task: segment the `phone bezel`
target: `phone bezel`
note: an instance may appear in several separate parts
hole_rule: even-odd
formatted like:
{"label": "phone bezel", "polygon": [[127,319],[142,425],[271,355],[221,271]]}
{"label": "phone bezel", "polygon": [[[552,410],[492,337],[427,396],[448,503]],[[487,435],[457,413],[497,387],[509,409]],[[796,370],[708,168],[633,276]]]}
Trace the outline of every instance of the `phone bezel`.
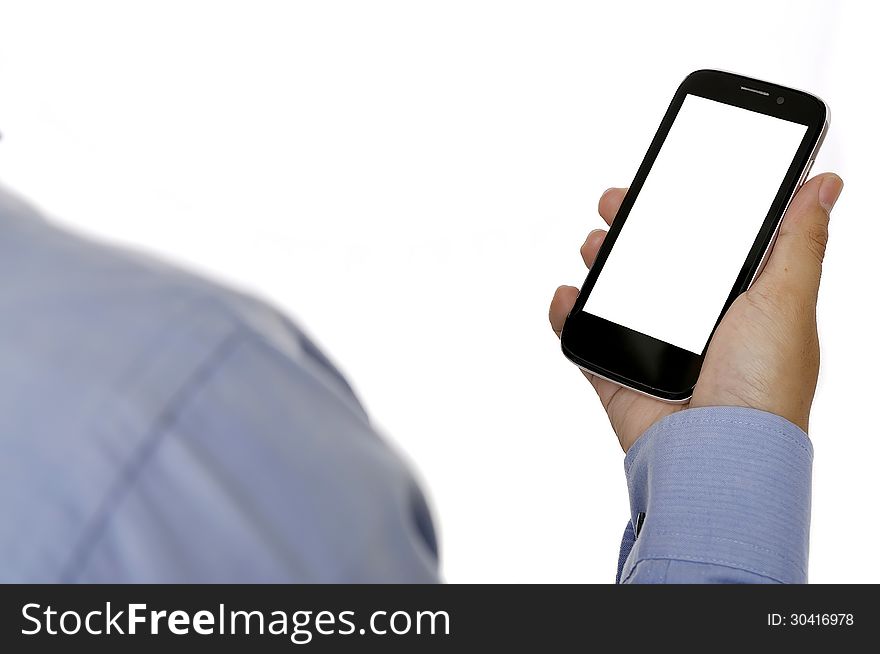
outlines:
{"label": "phone bezel", "polygon": [[[803,181],[827,129],[828,109],[822,100],[805,92],[732,73],[714,70],[699,70],[688,75],[678,88],[651,143],[562,330],[561,344],[564,355],[584,370],[642,393],[670,402],[685,402],[692,396],[709,343],[699,355],[582,311],[589,295],[687,95],[691,94],[745,109],[806,125],[807,129],[715,324],[712,334],[735,299],[750,286],[759,271],[789,202]],[[679,292],[686,280],[670,280],[670,287]],[[778,96],[785,97],[781,105],[776,100]]]}

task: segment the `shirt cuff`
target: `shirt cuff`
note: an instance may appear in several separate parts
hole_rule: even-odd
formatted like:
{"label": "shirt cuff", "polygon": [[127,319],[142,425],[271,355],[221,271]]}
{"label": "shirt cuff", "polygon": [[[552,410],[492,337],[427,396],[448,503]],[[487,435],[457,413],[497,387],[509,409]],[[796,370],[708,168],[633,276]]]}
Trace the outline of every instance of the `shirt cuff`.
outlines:
{"label": "shirt cuff", "polygon": [[625,582],[643,560],[673,560],[695,562],[741,570],[782,583],[806,583],[807,577],[810,513],[812,446],[806,434],[793,423],[767,412],[738,407],[709,407],[679,411],[657,422],[644,433],[629,450],[624,463],[629,492],[632,521],[637,538],[619,576]]}

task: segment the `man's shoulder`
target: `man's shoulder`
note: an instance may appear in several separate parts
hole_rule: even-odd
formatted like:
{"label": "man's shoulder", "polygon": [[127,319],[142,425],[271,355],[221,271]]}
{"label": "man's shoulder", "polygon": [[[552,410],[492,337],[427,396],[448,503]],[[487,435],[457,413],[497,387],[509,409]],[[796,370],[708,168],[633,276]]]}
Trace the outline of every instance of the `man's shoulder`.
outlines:
{"label": "man's shoulder", "polygon": [[0,309],[4,318],[0,323],[0,411],[24,433],[30,429],[51,432],[51,417],[43,407],[50,406],[68,434],[78,428],[92,429],[96,414],[106,416],[115,411],[126,412],[126,421],[137,429],[163,411],[175,392],[219,357],[232,340],[260,342],[263,356],[276,360],[291,372],[315,378],[347,396],[352,391],[331,363],[292,321],[265,301],[143,253],[122,248],[75,234],[46,221],[39,210],[0,189]]}
{"label": "man's shoulder", "polygon": [[145,347],[161,347],[162,339],[172,339],[188,329],[194,330],[193,339],[209,340],[208,331],[220,336],[230,330],[245,330],[266,338],[281,349],[296,347],[302,335],[298,327],[265,301],[142,252],[101,242],[69,231],[46,220],[39,209],[0,188],[0,273],[6,282],[0,286],[0,306],[5,316],[0,328],[8,337],[0,341],[0,351],[9,347],[34,357],[34,362],[54,350],[96,347],[106,357],[129,358]]}

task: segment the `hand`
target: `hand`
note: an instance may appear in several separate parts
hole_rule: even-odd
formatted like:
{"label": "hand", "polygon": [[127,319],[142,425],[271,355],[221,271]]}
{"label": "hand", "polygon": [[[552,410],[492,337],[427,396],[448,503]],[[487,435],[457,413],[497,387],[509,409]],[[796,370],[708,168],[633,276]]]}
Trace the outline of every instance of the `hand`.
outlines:
{"label": "hand", "polygon": [[[827,173],[813,178],[800,189],[791,203],[782,222],[776,243],[763,271],[753,285],[733,303],[714,333],[691,400],[686,405],[674,405],[650,398],[584,372],[594,387],[625,452],[656,421],[683,408],[726,405],[755,408],[782,416],[807,431],[810,409],[818,377],[819,349],[816,321],[816,305],[823,258],[827,241],[830,212],[843,187],[843,181],[835,174]],[[550,306],[550,323],[558,336],[578,294],[578,288],[562,285],[557,290]],[[613,188],[603,194],[599,202],[599,214],[610,225],[622,202],[627,189]],[[606,235],[605,230],[593,230],[580,249],[585,265],[591,266]]]}

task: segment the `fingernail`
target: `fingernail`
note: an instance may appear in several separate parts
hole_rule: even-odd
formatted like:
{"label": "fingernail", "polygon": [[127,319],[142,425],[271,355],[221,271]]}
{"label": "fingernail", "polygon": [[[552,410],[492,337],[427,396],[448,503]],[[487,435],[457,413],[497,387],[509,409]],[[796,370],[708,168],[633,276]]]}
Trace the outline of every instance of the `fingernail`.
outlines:
{"label": "fingernail", "polygon": [[819,203],[826,211],[830,213],[841,193],[843,188],[843,182],[841,178],[833,174],[824,177],[819,190],[818,195]]}

